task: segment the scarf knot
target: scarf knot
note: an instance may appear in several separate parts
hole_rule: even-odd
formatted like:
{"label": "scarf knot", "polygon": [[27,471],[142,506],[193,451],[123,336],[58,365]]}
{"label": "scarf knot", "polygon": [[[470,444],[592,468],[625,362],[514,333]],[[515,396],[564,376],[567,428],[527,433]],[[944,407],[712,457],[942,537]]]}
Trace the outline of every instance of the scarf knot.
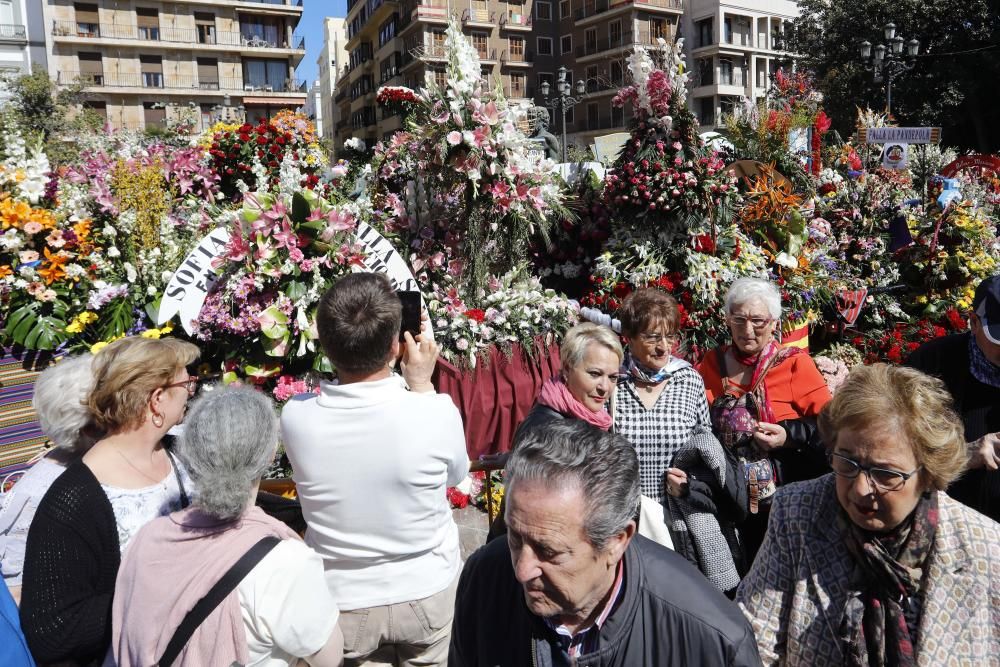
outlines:
{"label": "scarf knot", "polygon": [[579,419],[605,431],[610,429],[613,421],[611,415],[603,409],[596,412],[591,410],[572,395],[562,378],[551,378],[543,384],[537,402],[554,410],[567,417]]}

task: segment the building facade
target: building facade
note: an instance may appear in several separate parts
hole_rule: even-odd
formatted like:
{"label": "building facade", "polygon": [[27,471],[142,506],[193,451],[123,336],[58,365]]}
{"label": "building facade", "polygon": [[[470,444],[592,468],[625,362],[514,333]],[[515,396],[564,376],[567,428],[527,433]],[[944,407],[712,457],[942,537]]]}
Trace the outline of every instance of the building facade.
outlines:
{"label": "building facade", "polygon": [[[29,45],[29,24],[28,7],[25,0],[0,0],[0,75],[7,76],[16,76],[30,71],[32,63]],[[7,98],[7,93],[0,88],[0,99]]]}
{"label": "building facade", "polygon": [[343,18],[326,17],[324,21],[323,38],[323,46],[317,61],[318,73],[321,95],[320,103],[324,124],[321,135],[333,154],[336,141],[336,127],[340,119],[340,107],[333,101],[339,93],[337,82],[338,73],[342,71],[347,62],[345,22]]}
{"label": "building facade", "polygon": [[301,107],[306,101],[306,84],[295,80],[294,70],[305,55],[304,40],[294,33],[302,14],[302,0],[88,0],[42,0],[49,74],[61,85],[82,82],[88,97],[87,105],[105,117],[112,128],[142,129],[176,123],[190,123],[203,128],[218,120],[258,120],[270,117],[280,109]]}
{"label": "building facade", "polygon": [[798,16],[797,4],[790,0],[688,0],[684,29],[687,39],[685,45],[691,72],[689,104],[697,117],[702,131],[715,129],[721,122],[722,116],[744,97],[754,101],[765,96],[774,72],[789,60],[788,54],[775,49],[788,23]]}

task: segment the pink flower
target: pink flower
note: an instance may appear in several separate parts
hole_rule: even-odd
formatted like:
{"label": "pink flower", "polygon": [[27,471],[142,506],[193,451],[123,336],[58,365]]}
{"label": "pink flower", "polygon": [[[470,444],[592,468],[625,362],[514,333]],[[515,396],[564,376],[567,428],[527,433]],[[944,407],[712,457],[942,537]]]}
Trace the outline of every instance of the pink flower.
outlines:
{"label": "pink flower", "polygon": [[52,231],[47,237],[47,241],[48,245],[54,248],[62,248],[66,242],[63,238],[63,232],[57,229]]}
{"label": "pink flower", "polygon": [[53,301],[58,297],[55,291],[51,289],[46,289],[40,294],[35,296],[38,300],[45,302],[49,302]]}
{"label": "pink flower", "polygon": [[466,351],[469,347],[469,343],[465,338],[461,338],[456,341],[456,348],[461,351]]}
{"label": "pink flower", "polygon": [[447,141],[450,145],[455,146],[459,145],[462,141],[462,133],[456,130],[452,130],[454,131],[449,132],[446,138]]}
{"label": "pink flower", "polygon": [[25,264],[33,262],[38,260],[39,256],[37,252],[33,250],[27,250],[19,252],[19,258],[20,262]]}
{"label": "pink flower", "polygon": [[28,221],[23,227],[24,232],[27,234],[32,235],[42,231],[43,227],[41,224],[36,221]]}

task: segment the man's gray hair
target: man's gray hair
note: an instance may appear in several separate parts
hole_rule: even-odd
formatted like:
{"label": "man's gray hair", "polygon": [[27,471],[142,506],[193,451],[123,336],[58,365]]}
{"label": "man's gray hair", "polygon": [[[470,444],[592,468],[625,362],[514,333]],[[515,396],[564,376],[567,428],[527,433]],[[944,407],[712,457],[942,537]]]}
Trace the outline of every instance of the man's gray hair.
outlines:
{"label": "man's gray hair", "polygon": [[735,280],[731,285],[725,296],[725,311],[727,315],[732,313],[734,307],[755,300],[759,300],[767,307],[770,317],[774,320],[780,320],[782,312],[780,292],[774,284],[766,280],[755,278],[746,277]]}
{"label": "man's gray hair", "polygon": [[95,443],[94,437],[84,432],[85,427],[91,423],[91,416],[86,404],[86,400],[94,385],[92,366],[93,355],[86,353],[65,358],[43,371],[35,381],[32,407],[37,413],[42,432],[50,439],[55,446],[82,455]]}
{"label": "man's gray hair", "polygon": [[510,490],[520,480],[540,481],[554,489],[569,486],[577,486],[583,494],[585,506],[584,530],[591,545],[601,551],[610,538],[624,530],[629,522],[637,517],[640,499],[639,466],[635,449],[623,437],[603,431],[580,420],[567,419],[550,422],[528,430],[522,437],[506,464],[505,482]]}
{"label": "man's gray hair", "polygon": [[186,465],[194,485],[191,504],[220,519],[235,519],[252,503],[253,486],[269,467],[273,459],[279,435],[279,424],[272,401],[262,393],[247,387],[219,387],[206,392],[194,402],[184,422],[184,431],[177,444],[177,454]]}

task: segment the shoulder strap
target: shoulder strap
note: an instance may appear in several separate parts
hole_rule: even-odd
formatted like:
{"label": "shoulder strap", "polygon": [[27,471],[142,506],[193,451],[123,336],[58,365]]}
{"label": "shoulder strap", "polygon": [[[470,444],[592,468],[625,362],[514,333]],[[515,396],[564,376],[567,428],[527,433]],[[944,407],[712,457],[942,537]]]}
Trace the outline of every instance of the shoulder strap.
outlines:
{"label": "shoulder strap", "polygon": [[181,507],[183,509],[187,508],[190,503],[184,484],[179,472],[177,464],[173,455],[169,450],[166,450],[167,455],[172,467],[176,481],[177,482],[180,495]]}
{"label": "shoulder strap", "polygon": [[266,536],[251,547],[249,551],[242,556],[186,615],[175,632],[158,663],[159,667],[169,667],[181,652],[197,628],[239,584],[248,574],[281,540],[275,536]]}

